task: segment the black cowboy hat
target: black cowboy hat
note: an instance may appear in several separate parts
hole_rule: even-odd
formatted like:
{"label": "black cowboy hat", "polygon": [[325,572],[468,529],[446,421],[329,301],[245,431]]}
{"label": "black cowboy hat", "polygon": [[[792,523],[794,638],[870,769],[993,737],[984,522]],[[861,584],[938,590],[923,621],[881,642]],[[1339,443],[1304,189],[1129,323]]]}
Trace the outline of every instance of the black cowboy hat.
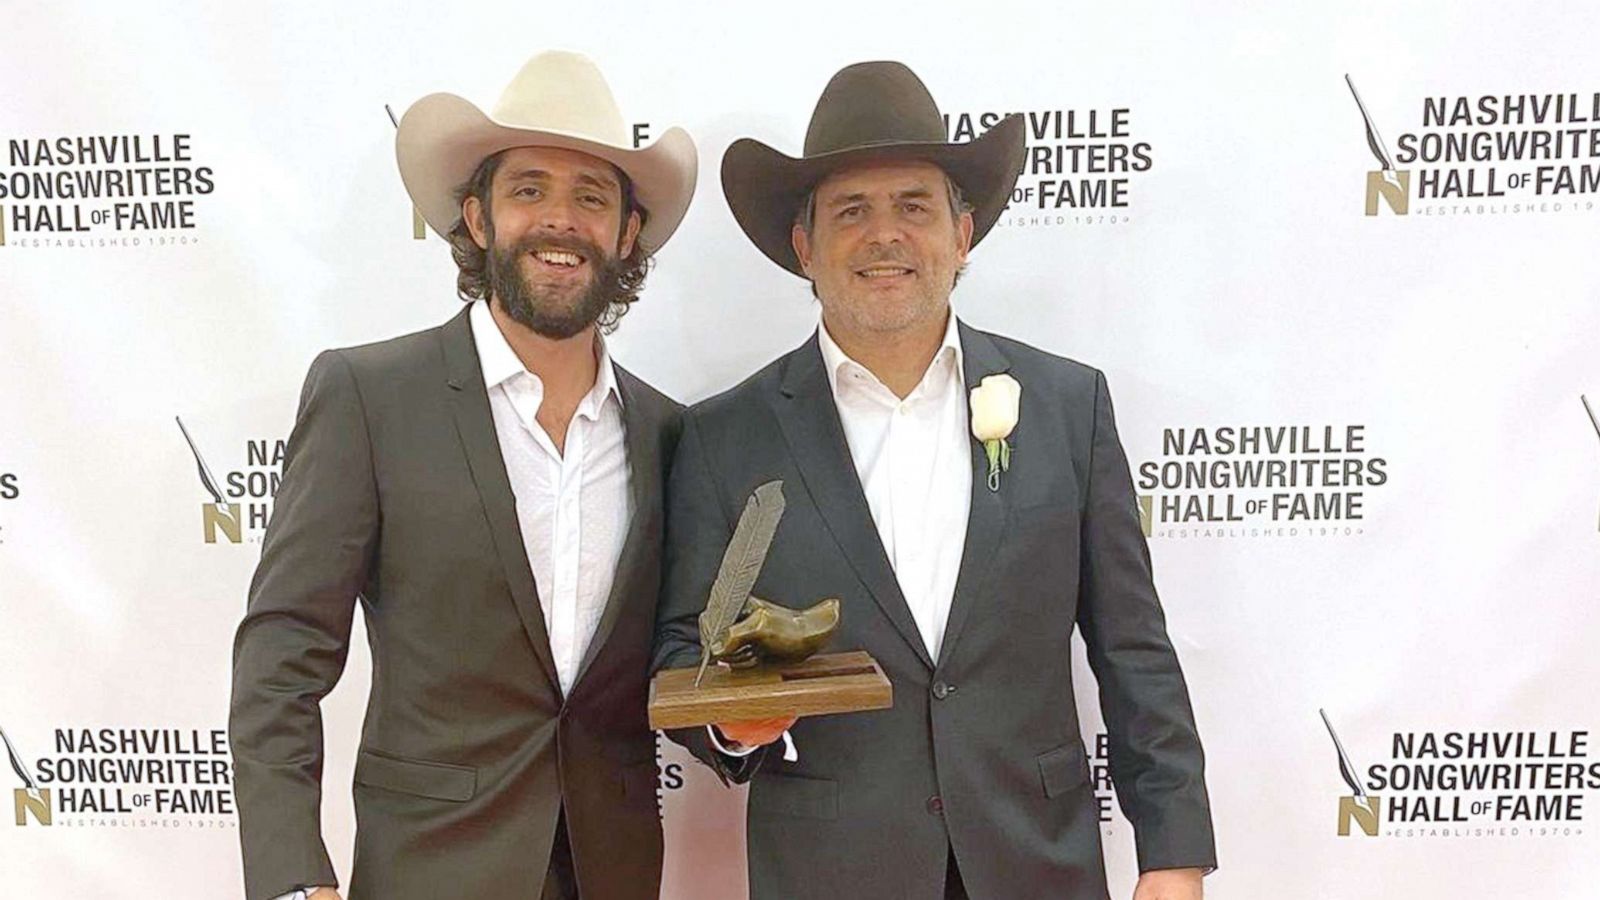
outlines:
{"label": "black cowboy hat", "polygon": [[744,138],[733,143],[723,155],[721,171],[725,197],[740,227],[764,254],[788,271],[804,276],[791,244],[791,230],[807,194],[832,171],[846,164],[885,158],[922,160],[939,166],[958,185],[973,208],[972,246],[976,246],[994,225],[1007,202],[1025,159],[1024,119],[1016,114],[1007,116],[981,136],[964,143],[946,142],[943,116],[923,82],[906,65],[888,60],[853,64],[835,74],[819,98],[808,127],[802,158],[792,158],[756,140]]}

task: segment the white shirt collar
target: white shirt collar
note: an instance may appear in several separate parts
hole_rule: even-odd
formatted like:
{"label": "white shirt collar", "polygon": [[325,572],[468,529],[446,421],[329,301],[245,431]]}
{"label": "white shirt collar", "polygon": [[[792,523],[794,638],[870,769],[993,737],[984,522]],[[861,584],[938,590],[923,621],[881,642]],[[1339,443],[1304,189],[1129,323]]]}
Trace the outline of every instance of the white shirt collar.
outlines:
{"label": "white shirt collar", "polygon": [[[502,333],[489,308],[488,301],[474,301],[469,314],[475,344],[486,388],[493,388],[519,376],[527,376],[537,388],[536,393],[542,399],[543,391],[542,380],[526,369]],[[597,371],[595,384],[580,402],[575,414],[592,419],[597,418],[601,407],[609,396],[615,396],[620,407],[622,398],[607,345],[602,336],[596,334]]]}
{"label": "white shirt collar", "polygon": [[[831,391],[835,397],[839,397],[841,372],[858,371],[878,383],[882,384],[869,369],[847,355],[831,336],[819,315],[818,337],[819,345]],[[964,358],[958,331],[957,319],[952,308],[947,315],[947,324],[940,347],[930,361],[929,371],[946,359],[953,360],[953,370],[958,383],[964,381]],[[926,382],[929,373],[925,371],[920,383]]]}

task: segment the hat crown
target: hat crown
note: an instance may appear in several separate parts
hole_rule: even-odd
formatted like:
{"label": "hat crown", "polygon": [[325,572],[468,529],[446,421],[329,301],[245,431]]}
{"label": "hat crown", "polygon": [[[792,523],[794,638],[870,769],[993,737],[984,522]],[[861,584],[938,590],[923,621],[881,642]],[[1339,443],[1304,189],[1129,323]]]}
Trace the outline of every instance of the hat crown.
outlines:
{"label": "hat crown", "polygon": [[943,117],[931,94],[921,80],[905,65],[890,60],[854,64],[840,70],[829,82],[818,101],[810,122],[804,144],[804,156],[809,157],[852,148],[891,143],[943,143],[946,139]]}
{"label": "hat crown", "polygon": [[530,128],[578,135],[619,147],[629,147],[631,143],[626,126],[610,89],[596,65],[584,55],[565,51],[547,51],[530,59],[503,91],[491,115],[498,124],[520,128]]}

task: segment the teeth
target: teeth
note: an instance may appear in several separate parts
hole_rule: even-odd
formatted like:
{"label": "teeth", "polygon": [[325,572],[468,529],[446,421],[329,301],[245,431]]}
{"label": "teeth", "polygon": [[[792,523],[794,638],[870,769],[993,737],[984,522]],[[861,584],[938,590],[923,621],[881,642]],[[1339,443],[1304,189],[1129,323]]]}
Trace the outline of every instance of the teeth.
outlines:
{"label": "teeth", "polygon": [[904,268],[894,267],[884,268],[880,267],[863,270],[861,273],[864,277],[874,278],[879,277],[889,277],[904,274],[908,274],[911,270]]}
{"label": "teeth", "polygon": [[564,251],[538,251],[534,255],[542,261],[548,264],[570,267],[576,267],[582,262],[581,258],[576,254]]}

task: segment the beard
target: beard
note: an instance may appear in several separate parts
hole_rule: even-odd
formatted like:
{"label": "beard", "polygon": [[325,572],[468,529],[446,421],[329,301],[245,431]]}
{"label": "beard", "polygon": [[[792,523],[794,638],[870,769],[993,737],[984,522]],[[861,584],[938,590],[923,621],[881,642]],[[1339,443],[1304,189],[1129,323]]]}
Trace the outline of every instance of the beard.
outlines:
{"label": "beard", "polygon": [[[570,338],[596,323],[621,293],[619,280],[623,272],[623,261],[583,238],[569,237],[525,238],[509,248],[493,245],[488,258],[487,273],[493,295],[511,318],[542,336],[558,340]],[[522,264],[532,253],[542,250],[560,250],[576,253],[584,259],[593,273],[587,285],[558,288],[541,287],[530,280]]]}

